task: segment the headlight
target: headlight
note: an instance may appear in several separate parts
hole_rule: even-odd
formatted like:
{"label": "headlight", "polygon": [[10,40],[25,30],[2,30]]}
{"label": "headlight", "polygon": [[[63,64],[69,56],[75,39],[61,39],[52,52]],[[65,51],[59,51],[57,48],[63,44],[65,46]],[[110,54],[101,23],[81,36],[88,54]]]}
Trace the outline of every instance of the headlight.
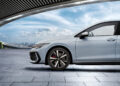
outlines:
{"label": "headlight", "polygon": [[44,46],[45,45],[50,44],[48,43],[39,43],[41,44],[36,44],[32,47],[35,48],[40,48]]}

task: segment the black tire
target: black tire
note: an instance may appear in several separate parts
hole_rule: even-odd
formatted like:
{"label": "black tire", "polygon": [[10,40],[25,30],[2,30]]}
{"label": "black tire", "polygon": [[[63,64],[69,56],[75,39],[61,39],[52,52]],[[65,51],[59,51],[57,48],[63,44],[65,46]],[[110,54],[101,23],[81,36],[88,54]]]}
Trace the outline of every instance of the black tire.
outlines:
{"label": "black tire", "polygon": [[66,67],[70,64],[71,60],[70,54],[65,48],[57,47],[58,48],[54,48],[51,50],[50,51],[48,54],[47,61],[49,66],[54,70],[65,70],[63,69],[68,68]]}

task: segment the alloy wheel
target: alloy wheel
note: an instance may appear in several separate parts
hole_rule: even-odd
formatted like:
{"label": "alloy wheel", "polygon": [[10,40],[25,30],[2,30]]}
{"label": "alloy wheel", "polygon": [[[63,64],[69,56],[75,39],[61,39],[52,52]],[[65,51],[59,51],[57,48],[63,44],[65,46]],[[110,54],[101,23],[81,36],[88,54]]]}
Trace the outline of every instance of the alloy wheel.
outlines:
{"label": "alloy wheel", "polygon": [[53,49],[50,53],[48,59],[49,57],[48,62],[52,69],[58,70],[62,70],[66,68],[70,62],[70,56],[68,51],[62,48],[57,48]]}

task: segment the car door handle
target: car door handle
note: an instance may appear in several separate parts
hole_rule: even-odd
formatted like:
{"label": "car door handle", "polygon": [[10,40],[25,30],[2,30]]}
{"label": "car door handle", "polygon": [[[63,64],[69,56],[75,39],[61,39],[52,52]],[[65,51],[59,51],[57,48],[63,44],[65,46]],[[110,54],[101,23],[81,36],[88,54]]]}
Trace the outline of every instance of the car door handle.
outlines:
{"label": "car door handle", "polygon": [[116,39],[112,38],[110,38],[106,41],[116,41]]}

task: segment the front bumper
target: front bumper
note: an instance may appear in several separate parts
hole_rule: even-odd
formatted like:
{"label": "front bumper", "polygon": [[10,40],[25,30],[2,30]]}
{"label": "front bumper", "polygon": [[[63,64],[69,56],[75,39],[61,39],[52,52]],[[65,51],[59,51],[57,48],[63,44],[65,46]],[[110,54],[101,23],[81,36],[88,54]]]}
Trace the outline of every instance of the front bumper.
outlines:
{"label": "front bumper", "polygon": [[36,49],[37,48],[32,48],[30,51],[30,58],[34,63],[34,58],[39,57],[40,58],[39,63],[41,64],[45,64],[46,55],[48,50],[48,48],[49,47],[45,46],[44,47]]}

